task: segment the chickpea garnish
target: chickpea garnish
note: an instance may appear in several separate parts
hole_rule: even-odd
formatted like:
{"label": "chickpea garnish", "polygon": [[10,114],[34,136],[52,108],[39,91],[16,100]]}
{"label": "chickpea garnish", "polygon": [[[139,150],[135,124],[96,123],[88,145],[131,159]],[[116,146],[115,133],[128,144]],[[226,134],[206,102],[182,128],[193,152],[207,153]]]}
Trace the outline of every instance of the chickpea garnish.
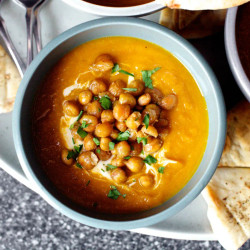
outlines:
{"label": "chickpea garnish", "polygon": [[131,129],[136,129],[141,125],[142,121],[142,117],[140,113],[141,112],[134,111],[136,112],[134,112],[127,118],[126,123],[127,127]]}
{"label": "chickpea garnish", "polygon": [[130,114],[130,112],[131,110],[129,105],[127,104],[118,104],[114,107],[113,112],[114,118],[119,121],[123,121],[127,119]]}
{"label": "chickpea garnish", "polygon": [[116,168],[118,169],[114,169],[111,173],[111,178],[117,183],[123,183],[127,181],[127,177],[125,171],[120,168]]}
{"label": "chickpea garnish", "polygon": [[123,93],[126,92],[122,89],[126,87],[126,83],[122,80],[117,80],[113,82],[112,82],[109,87],[109,91],[113,96],[118,97]]}
{"label": "chickpea garnish", "polygon": [[99,55],[95,60],[93,67],[94,70],[99,71],[107,71],[112,69],[114,65],[113,61],[111,56],[107,54],[101,54],[103,55]]}
{"label": "chickpea garnish", "polygon": [[68,150],[64,149],[65,150],[62,150],[61,158],[64,163],[64,164],[68,165],[72,165],[74,161],[71,157],[70,159],[67,158],[68,154]]}
{"label": "chickpea garnish", "polygon": [[115,121],[114,117],[113,112],[112,110],[103,110],[101,114],[101,119],[102,123],[106,122],[113,123]]}
{"label": "chickpea garnish", "polygon": [[127,156],[129,156],[131,149],[131,148],[127,141],[122,141],[118,143],[117,143],[114,148],[114,150],[112,150],[112,153],[116,155],[121,158],[123,158]]}
{"label": "chickpea garnish", "polygon": [[96,144],[93,140],[95,138],[90,134],[89,134],[84,138],[83,145],[84,143],[84,147],[86,151],[90,151],[95,149],[97,145]]}
{"label": "chickpea garnish", "polygon": [[100,101],[94,101],[90,103],[87,106],[87,113],[90,115],[97,116],[95,117],[100,118],[101,116],[101,115],[103,108],[102,108],[100,103],[98,102]]}
{"label": "chickpea garnish", "polygon": [[116,121],[115,125],[117,129],[118,129],[122,132],[125,132],[127,128],[126,123],[124,121],[120,122],[121,121]]}
{"label": "chickpea garnish", "polygon": [[102,137],[100,140],[100,148],[104,151],[109,151],[110,149],[109,144],[111,141],[111,139],[110,138],[106,138]]}
{"label": "chickpea garnish", "polygon": [[107,90],[107,86],[102,79],[96,79],[92,81],[89,87],[89,88],[92,92],[94,95],[98,95],[98,94],[106,91]]}
{"label": "chickpea garnish", "polygon": [[150,175],[144,175],[140,177],[139,181],[142,186],[148,188],[148,187],[152,187],[154,183],[154,180],[152,176]]}
{"label": "chickpea garnish", "polygon": [[147,134],[156,138],[157,136],[158,138],[158,133],[157,129],[153,126],[149,125],[147,129],[146,126],[143,126],[141,130],[143,133]]}
{"label": "chickpea garnish", "polygon": [[78,159],[78,163],[84,168],[88,170],[90,170],[96,166],[98,162],[98,158],[95,153],[94,153],[90,151],[85,151],[87,152],[83,152],[79,155]]}
{"label": "chickpea garnish", "polygon": [[140,106],[144,106],[148,105],[151,101],[151,97],[149,93],[146,93],[142,95],[138,98],[138,103]]}
{"label": "chickpea garnish", "polygon": [[112,132],[113,128],[113,127],[110,123],[106,122],[105,123],[99,124],[96,126],[95,131],[95,135],[98,137],[109,137]]}
{"label": "chickpea garnish", "polygon": [[135,98],[132,94],[128,93],[123,93],[121,94],[120,95],[119,100],[120,104],[126,104],[130,105],[131,109],[135,107],[136,103],[136,99]]}
{"label": "chickpea garnish", "polygon": [[91,102],[93,96],[92,92],[88,90],[85,90],[81,92],[78,97],[79,102],[83,105],[85,105]]}
{"label": "chickpea garnish", "polygon": [[125,161],[125,164],[129,169],[131,172],[137,173],[140,172],[145,164],[142,158],[137,156],[133,156],[135,157],[131,157],[126,163]]}
{"label": "chickpea garnish", "polygon": [[170,94],[162,98],[161,103],[160,101],[160,105],[163,109],[167,110],[170,110],[174,108],[177,104],[177,98],[174,94]]}
{"label": "chickpea garnish", "polygon": [[69,101],[65,101],[63,104],[63,110],[66,115],[71,116],[78,116],[80,112],[80,110],[79,106],[76,101],[70,100]]}

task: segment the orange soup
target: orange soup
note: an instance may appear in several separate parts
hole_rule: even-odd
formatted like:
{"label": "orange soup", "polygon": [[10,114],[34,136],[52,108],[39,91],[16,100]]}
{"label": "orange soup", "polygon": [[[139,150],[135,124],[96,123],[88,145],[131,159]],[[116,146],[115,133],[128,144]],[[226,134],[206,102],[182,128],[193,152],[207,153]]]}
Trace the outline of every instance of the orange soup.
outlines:
{"label": "orange soup", "polygon": [[59,191],[75,203],[82,207],[106,213],[121,214],[147,210],[161,204],[172,197],[184,187],[196,171],[202,159],[206,146],[208,134],[208,114],[205,99],[191,74],[173,55],[164,49],[152,43],[139,39],[127,37],[108,37],[90,41],[74,49],[60,60],[46,77],[36,98],[34,107],[33,130],[34,144],[43,169],[50,180]]}

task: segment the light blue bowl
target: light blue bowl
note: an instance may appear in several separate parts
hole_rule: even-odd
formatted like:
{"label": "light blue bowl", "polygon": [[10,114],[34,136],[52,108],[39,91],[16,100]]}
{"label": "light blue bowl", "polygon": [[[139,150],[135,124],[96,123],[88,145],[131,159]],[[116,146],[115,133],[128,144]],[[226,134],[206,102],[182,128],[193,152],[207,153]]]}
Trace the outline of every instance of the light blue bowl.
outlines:
{"label": "light blue bowl", "polygon": [[[123,230],[148,226],[163,220],[175,214],[184,208],[196,197],[197,197],[210,180],[218,164],[224,145],[226,129],[226,115],[224,102],[221,90],[214,74],[206,62],[196,50],[185,40],[173,32],[157,24],[152,22],[134,18],[105,18],[88,22],[77,26],[65,32],[48,44],[35,59],[26,72],[19,88],[15,103],[13,115],[13,134],[15,146],[19,160],[24,171],[31,183],[38,189],[40,194],[46,201],[63,214],[77,221],[87,225],[106,229]],[[33,148],[31,130],[32,109],[34,98],[43,78],[56,62],[75,47],[90,40],[109,36],[128,36],[143,39],[159,45],[169,51],[182,62],[191,73],[198,84],[206,100],[209,116],[209,134],[206,149],[201,164],[192,178],[182,190],[172,198],[161,205],[150,210],[138,213],[119,216],[99,214],[79,208],[60,195],[50,183],[43,172]]]}

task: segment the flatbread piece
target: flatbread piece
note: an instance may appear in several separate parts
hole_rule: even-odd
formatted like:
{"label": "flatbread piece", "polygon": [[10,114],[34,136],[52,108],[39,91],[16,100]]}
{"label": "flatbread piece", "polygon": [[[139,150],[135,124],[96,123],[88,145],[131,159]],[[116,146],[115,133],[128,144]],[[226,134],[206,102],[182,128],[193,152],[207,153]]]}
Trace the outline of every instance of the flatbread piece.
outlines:
{"label": "flatbread piece", "polygon": [[204,189],[202,193],[208,205],[208,217],[213,231],[218,238],[218,240],[225,249],[230,250],[236,250],[246,242],[250,237],[250,168],[218,168],[208,186]]}
{"label": "flatbread piece", "polygon": [[229,8],[243,4],[249,1],[250,0],[156,0],[156,2],[163,4],[168,7],[174,9],[196,10],[207,10],[224,9]]}
{"label": "flatbread piece", "polygon": [[250,103],[244,101],[238,105],[228,113],[227,118],[227,132],[226,141],[222,156],[220,161],[219,166],[238,167],[250,167]]}
{"label": "flatbread piece", "polygon": [[0,44],[0,113],[10,112],[13,108],[14,103],[16,95],[19,85],[21,81],[21,78],[15,65],[9,56]]}

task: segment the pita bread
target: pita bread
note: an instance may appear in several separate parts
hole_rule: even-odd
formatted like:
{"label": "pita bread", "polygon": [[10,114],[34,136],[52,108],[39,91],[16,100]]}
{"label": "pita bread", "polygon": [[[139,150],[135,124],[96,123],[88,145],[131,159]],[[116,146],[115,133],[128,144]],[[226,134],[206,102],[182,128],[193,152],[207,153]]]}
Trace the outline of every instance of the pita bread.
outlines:
{"label": "pita bread", "polygon": [[250,168],[219,168],[206,188],[204,189],[202,193],[208,205],[208,217],[213,231],[218,238],[218,240],[225,249],[230,250],[236,250],[250,238]]}
{"label": "pita bread", "polygon": [[202,38],[213,34],[223,30],[226,14],[226,10],[217,10],[195,11],[172,9],[167,8],[163,10],[162,9],[160,19],[160,24],[161,24],[173,30],[179,34],[187,39]]}
{"label": "pita bread", "polygon": [[240,167],[250,167],[250,104],[246,101],[238,105],[228,113],[227,120],[227,131],[226,142],[222,156],[220,161],[219,166]]}
{"label": "pita bread", "polygon": [[238,6],[245,3],[249,1],[250,0],[156,0],[156,2],[160,3],[172,9],[176,9],[195,10],[207,10],[224,9],[236,6]]}
{"label": "pita bread", "polygon": [[15,65],[10,58],[1,45],[0,47],[0,113],[10,112],[13,108],[15,98],[17,91],[18,88],[21,81],[21,78]]}

